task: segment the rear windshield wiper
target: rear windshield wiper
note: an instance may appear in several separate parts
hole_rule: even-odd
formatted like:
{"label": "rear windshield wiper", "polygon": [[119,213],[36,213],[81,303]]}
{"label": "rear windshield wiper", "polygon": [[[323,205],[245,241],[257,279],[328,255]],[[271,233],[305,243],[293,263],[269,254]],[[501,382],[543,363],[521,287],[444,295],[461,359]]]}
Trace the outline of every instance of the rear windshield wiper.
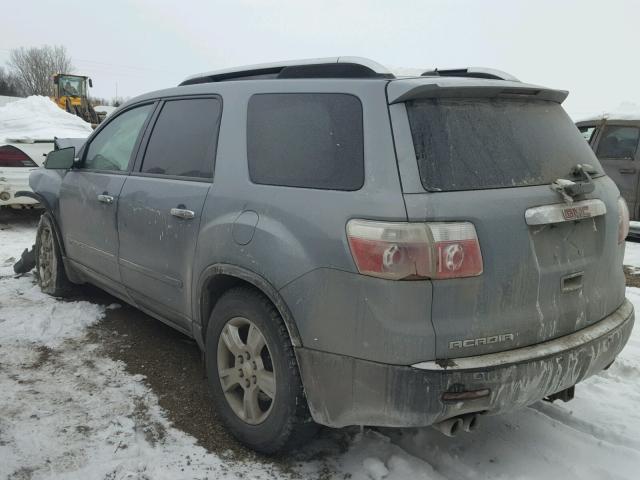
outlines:
{"label": "rear windshield wiper", "polygon": [[551,189],[561,194],[567,203],[573,203],[575,197],[591,193],[595,190],[595,186],[592,181],[591,174],[597,174],[598,172],[591,164],[578,164],[570,170],[572,177],[580,179],[576,181],[560,178],[557,179],[550,185]]}

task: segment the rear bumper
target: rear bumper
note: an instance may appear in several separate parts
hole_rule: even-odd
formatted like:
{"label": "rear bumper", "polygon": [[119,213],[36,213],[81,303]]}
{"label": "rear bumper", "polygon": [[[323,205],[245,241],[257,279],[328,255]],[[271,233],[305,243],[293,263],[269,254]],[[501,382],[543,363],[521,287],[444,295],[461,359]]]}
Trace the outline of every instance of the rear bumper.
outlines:
{"label": "rear bumper", "polygon": [[36,199],[15,195],[20,191],[29,191],[29,174],[34,169],[18,168],[4,168],[0,173],[0,206],[11,205],[34,205],[38,203]]}
{"label": "rear bumper", "polygon": [[[460,414],[472,412],[501,413],[529,405],[549,395],[565,389],[602,370],[612,363],[627,342],[634,324],[634,308],[626,299],[622,306],[610,315],[593,325],[573,334],[533,346],[494,354],[450,360],[446,362],[426,362],[412,366],[394,366],[301,348],[297,350],[304,385],[312,416],[316,422],[333,427],[352,425],[368,425],[398,427],[425,426]],[[489,388],[489,395],[471,400],[443,402],[442,394],[446,392],[483,390]]]}

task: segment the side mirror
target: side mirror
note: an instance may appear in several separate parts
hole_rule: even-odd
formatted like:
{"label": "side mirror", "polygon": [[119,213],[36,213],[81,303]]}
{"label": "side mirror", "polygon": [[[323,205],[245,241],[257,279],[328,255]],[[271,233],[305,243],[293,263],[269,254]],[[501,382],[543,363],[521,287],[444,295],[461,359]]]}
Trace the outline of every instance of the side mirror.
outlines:
{"label": "side mirror", "polygon": [[75,147],[70,147],[66,148],[52,151],[48,154],[46,159],[44,165],[46,169],[61,169],[66,170],[70,169],[73,165],[75,157]]}
{"label": "side mirror", "polygon": [[53,82],[56,86],[59,82],[59,77],[55,76],[53,79]]}
{"label": "side mirror", "polygon": [[92,88],[93,88],[92,79],[90,78],[88,79],[89,87]]}

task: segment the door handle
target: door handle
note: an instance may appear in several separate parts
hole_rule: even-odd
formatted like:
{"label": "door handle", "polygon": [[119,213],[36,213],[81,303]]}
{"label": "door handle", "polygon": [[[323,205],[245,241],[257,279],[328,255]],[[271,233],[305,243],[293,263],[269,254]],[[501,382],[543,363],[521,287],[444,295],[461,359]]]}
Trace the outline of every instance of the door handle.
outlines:
{"label": "door handle", "polygon": [[186,219],[193,219],[195,216],[195,212],[187,209],[179,208],[171,208],[170,213],[170,214],[179,218]]}
{"label": "door handle", "polygon": [[636,173],[636,169],[634,168],[621,168],[617,171],[622,174],[632,174]]}
{"label": "door handle", "polygon": [[106,194],[101,194],[97,196],[98,201],[104,203],[108,204],[112,204],[114,200],[114,197]]}

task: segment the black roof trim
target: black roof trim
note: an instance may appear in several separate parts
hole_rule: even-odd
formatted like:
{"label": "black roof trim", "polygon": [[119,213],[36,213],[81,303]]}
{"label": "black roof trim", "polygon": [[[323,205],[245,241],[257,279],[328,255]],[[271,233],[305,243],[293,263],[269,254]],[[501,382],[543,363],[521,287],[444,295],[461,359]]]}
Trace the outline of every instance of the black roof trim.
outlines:
{"label": "black roof trim", "polygon": [[520,81],[508,73],[497,69],[478,67],[471,67],[469,68],[443,69],[436,69],[422,73],[421,76],[432,77],[458,77],[473,78],[497,80]]}
{"label": "black roof trim", "polygon": [[271,78],[269,79],[277,78],[279,73],[283,70],[284,67],[276,67],[274,68],[268,68],[251,70],[238,72],[234,72],[223,74],[204,76],[201,77],[188,79],[180,83],[179,86],[191,85],[216,82],[236,80],[249,80]]}
{"label": "black roof trim", "polygon": [[363,65],[352,63],[331,63],[329,64],[316,64],[289,66],[282,69],[277,78],[282,79],[317,78],[383,78],[392,79],[396,77],[393,74],[387,73],[379,73]]}

